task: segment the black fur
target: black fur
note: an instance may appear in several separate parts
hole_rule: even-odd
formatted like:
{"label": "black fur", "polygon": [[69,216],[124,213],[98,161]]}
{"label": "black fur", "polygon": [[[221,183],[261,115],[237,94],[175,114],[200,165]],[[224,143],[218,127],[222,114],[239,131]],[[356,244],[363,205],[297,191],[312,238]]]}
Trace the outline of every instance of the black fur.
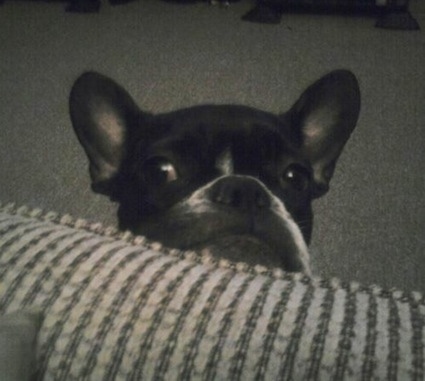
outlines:
{"label": "black fur", "polygon": [[154,115],[140,110],[127,92],[109,78],[93,72],[83,74],[74,84],[70,98],[70,112],[74,129],[89,158],[93,190],[107,195],[119,204],[119,224],[122,229],[128,229],[173,247],[202,250],[234,260],[269,266],[278,266],[290,271],[309,271],[306,246],[310,241],[312,230],[312,214],[311,201],[327,192],[337,159],[356,124],[360,108],[360,96],[357,80],[351,72],[339,69],[328,74],[309,87],[288,112],[276,115],[249,107],[236,105],[203,105],[163,114]]}

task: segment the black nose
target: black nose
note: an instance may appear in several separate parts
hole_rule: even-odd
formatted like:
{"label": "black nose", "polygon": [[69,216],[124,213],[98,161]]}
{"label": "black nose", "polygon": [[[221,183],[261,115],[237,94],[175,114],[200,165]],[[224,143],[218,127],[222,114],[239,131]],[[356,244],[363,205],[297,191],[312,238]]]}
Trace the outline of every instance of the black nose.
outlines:
{"label": "black nose", "polygon": [[228,206],[245,212],[249,212],[260,211],[258,210],[269,208],[271,204],[271,200],[270,196],[266,190],[258,181],[253,178],[240,176],[228,176],[217,180],[211,187],[208,193],[208,196],[211,201],[217,204]]}

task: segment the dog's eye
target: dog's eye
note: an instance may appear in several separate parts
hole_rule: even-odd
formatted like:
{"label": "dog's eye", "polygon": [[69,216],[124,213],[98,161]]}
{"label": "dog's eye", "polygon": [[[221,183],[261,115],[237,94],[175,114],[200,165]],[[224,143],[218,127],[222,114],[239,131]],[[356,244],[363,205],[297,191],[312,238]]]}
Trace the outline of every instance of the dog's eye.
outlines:
{"label": "dog's eye", "polygon": [[178,179],[178,174],[176,169],[170,161],[163,157],[152,157],[144,162],[142,170],[143,175],[146,182],[153,185],[163,185],[174,181]]}
{"label": "dog's eye", "polygon": [[303,167],[302,165],[296,164],[291,164],[285,170],[282,177],[282,181],[284,186],[288,186],[288,185],[292,187],[298,191],[306,191],[310,184],[310,173],[307,168]]}

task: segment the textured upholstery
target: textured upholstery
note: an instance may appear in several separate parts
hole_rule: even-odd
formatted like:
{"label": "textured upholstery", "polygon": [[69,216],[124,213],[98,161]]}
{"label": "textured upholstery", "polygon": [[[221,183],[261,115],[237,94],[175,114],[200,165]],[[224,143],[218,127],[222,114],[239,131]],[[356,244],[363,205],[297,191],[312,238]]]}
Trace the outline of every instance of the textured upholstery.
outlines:
{"label": "textured upholstery", "polygon": [[385,290],[353,283],[342,284],[336,280],[310,279],[298,274],[292,275],[276,270],[229,263],[193,253],[168,250],[143,238],[57,214],[4,205],[0,209],[0,314],[36,307],[43,312],[44,317],[38,337],[36,369],[41,380],[278,380],[422,380],[424,376],[425,344],[425,304],[421,294]]}

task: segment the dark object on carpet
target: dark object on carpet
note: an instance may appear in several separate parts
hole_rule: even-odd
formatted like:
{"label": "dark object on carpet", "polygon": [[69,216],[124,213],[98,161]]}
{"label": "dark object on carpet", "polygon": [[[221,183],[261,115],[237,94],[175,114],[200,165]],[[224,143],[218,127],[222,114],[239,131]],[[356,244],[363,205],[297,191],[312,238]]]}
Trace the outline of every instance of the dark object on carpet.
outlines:
{"label": "dark object on carpet", "polygon": [[[67,12],[86,13],[90,13],[99,12],[101,4],[101,0],[33,0],[33,1],[56,2],[68,2],[69,4],[66,9]],[[117,5],[129,3],[136,0],[109,0],[110,5]],[[4,0],[0,0],[0,6],[6,1]]]}
{"label": "dark object on carpet", "polygon": [[[69,0],[27,0],[32,2],[39,1],[48,2],[50,3],[57,2],[55,3],[60,2],[69,2]],[[4,4],[5,2],[5,0],[0,0],[0,5]],[[11,1],[13,0],[9,0]]]}
{"label": "dark object on carpet", "polygon": [[[66,10],[67,12],[88,13],[98,12],[100,10],[101,2],[100,0],[71,0],[69,5]],[[109,0],[110,5],[116,5],[125,4],[136,0]]]}
{"label": "dark object on carpet", "polygon": [[239,0],[162,0],[169,3],[186,4],[190,4],[202,2],[207,2],[211,5],[230,5],[231,3],[235,3],[241,1]]}
{"label": "dark object on carpet", "polygon": [[100,0],[71,0],[69,5],[66,9],[67,12],[85,13],[89,13],[98,12],[100,8],[101,4]]}
{"label": "dark object on carpet", "polygon": [[356,15],[361,16],[372,16],[377,17],[377,22],[375,26],[380,28],[406,30],[419,30],[419,25],[411,15],[408,10],[408,0],[384,0],[380,1],[372,0],[258,0],[256,7],[243,16],[242,19],[247,21],[274,24],[278,24],[281,20],[283,13],[307,13]]}
{"label": "dark object on carpet", "polygon": [[379,28],[389,29],[408,30],[419,30],[420,28],[417,22],[412,16],[409,11],[406,10],[405,12],[398,12],[400,13],[392,12],[386,13],[380,16],[377,20],[375,26]]}
{"label": "dark object on carpet", "polygon": [[164,0],[162,1],[170,3],[185,4],[192,4],[200,2],[204,2],[206,0]]}

